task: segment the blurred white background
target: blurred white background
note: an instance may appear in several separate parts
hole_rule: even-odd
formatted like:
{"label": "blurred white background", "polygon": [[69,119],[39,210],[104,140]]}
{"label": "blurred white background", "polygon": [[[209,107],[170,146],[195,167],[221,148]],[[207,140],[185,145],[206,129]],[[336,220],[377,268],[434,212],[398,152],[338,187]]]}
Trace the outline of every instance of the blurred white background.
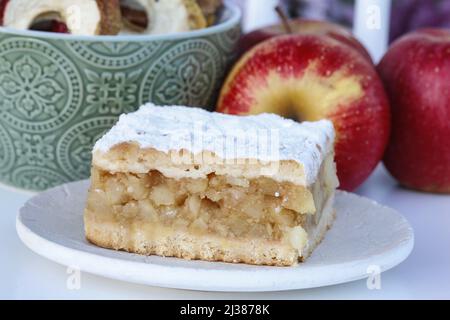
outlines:
{"label": "blurred white background", "polygon": [[[389,38],[389,28],[391,0],[356,0],[354,5],[353,18],[353,30],[356,36],[367,48],[371,54],[375,62],[378,62],[387,49]],[[286,7],[286,1],[272,0],[232,0],[233,2],[239,4],[243,11],[243,28],[245,33],[268,25],[279,23],[279,18],[274,9],[280,3]],[[310,0],[302,2],[306,3],[310,2],[310,6],[305,6],[305,15],[312,18],[321,19],[325,19],[326,12],[328,8],[326,8],[327,3],[323,1],[315,1],[314,6]]]}

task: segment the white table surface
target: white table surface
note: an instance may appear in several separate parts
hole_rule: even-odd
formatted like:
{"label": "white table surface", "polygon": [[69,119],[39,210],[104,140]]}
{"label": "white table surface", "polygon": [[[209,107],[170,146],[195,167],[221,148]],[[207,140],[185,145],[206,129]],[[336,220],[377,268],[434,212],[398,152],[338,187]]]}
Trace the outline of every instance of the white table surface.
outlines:
{"label": "white table surface", "polygon": [[358,190],[359,194],[369,197],[398,210],[405,215],[414,227],[416,244],[412,254],[402,265],[381,274],[381,290],[369,290],[365,281],[358,281],[341,285],[307,290],[269,293],[215,293],[165,289],[125,283],[84,273],[81,274],[81,285],[79,290],[68,290],[66,284],[68,277],[66,267],[57,264],[40,257],[25,247],[20,241],[15,230],[15,219],[17,211],[31,195],[0,187],[0,201],[1,205],[0,216],[0,298],[7,299],[186,299],[437,299],[450,298],[450,196],[424,194],[405,190],[398,187],[381,166],[372,177]]}

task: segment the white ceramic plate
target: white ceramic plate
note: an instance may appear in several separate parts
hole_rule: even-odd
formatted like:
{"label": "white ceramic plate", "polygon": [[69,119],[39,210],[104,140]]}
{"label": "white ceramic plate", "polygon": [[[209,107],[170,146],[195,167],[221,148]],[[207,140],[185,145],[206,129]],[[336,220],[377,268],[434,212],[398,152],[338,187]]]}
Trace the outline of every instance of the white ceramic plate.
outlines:
{"label": "white ceramic plate", "polygon": [[197,261],[187,261],[179,259],[153,256],[149,257],[99,248],[87,242],[84,236],[82,217],[89,181],[82,181],[61,186],[40,194],[28,201],[20,211],[17,220],[17,231],[21,239],[30,249],[47,258],[61,264],[79,268],[83,271],[114,279],[161,287],[211,291],[276,291],[309,288],[337,284],[365,278],[374,270],[385,271],[397,265],[407,258],[413,247],[414,240],[413,231],[406,219],[394,210],[382,206],[368,199],[344,192],[338,192],[336,201],[337,219],[321,244],[307,261],[295,267],[266,267]]}

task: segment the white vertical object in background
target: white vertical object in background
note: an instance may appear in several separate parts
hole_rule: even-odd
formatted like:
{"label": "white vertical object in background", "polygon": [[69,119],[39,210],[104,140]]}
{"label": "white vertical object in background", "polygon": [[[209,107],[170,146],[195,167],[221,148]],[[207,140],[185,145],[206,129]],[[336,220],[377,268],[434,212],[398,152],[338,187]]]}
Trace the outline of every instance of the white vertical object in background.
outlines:
{"label": "white vertical object in background", "polygon": [[258,28],[269,25],[279,23],[279,19],[275,9],[279,2],[278,0],[245,0],[245,12],[244,23],[243,27],[245,32],[251,31]]}
{"label": "white vertical object in background", "polygon": [[379,61],[387,50],[389,39],[389,27],[391,7],[391,0],[356,0],[354,22],[354,34],[366,47],[369,51],[376,64]]}

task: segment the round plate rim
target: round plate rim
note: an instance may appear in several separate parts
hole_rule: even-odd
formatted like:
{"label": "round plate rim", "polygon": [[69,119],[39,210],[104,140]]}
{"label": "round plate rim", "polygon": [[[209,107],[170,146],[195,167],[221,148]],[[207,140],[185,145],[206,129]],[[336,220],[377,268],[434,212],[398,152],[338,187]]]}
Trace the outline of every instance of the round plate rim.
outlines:
{"label": "round plate rim", "polygon": [[[32,230],[24,223],[22,217],[28,204],[41,195],[50,193],[61,188],[67,190],[77,184],[86,183],[85,180],[63,185],[46,191],[30,199],[20,210],[16,220],[16,230],[21,241],[31,250],[43,257],[62,265],[77,268],[82,271],[104,277],[122,281],[158,287],[202,291],[231,292],[259,292],[282,291],[304,289],[340,284],[368,278],[367,266],[376,265],[380,267],[381,272],[387,271],[404,261],[412,252],[414,245],[414,233],[411,226],[404,216],[392,209],[381,205],[367,198],[342,191],[337,191],[336,197],[356,197],[369,201],[375,206],[390,210],[403,220],[409,232],[407,240],[388,251],[359,261],[355,263],[351,261],[332,265],[312,266],[320,276],[306,281],[299,272],[303,264],[293,267],[278,267],[239,265],[217,262],[193,261],[185,261],[180,259],[156,257],[162,261],[182,261],[188,263],[189,267],[178,266],[129,260],[93,253],[59,244],[43,237]],[[340,277],[330,280],[326,275],[330,268],[340,269],[342,273]],[[251,275],[255,273],[255,268],[258,273],[264,273],[264,277],[258,276],[256,282]],[[206,279],[215,279],[219,281],[211,286],[209,281],[200,281]],[[97,249],[115,253],[116,251],[99,248]],[[157,273],[158,277],[148,276]],[[135,255],[130,253],[123,253],[127,255]],[[211,268],[197,268],[207,266]],[[272,276],[276,272],[276,279]],[[291,279],[296,275],[298,279]],[[185,276],[186,272],[190,275]]]}

